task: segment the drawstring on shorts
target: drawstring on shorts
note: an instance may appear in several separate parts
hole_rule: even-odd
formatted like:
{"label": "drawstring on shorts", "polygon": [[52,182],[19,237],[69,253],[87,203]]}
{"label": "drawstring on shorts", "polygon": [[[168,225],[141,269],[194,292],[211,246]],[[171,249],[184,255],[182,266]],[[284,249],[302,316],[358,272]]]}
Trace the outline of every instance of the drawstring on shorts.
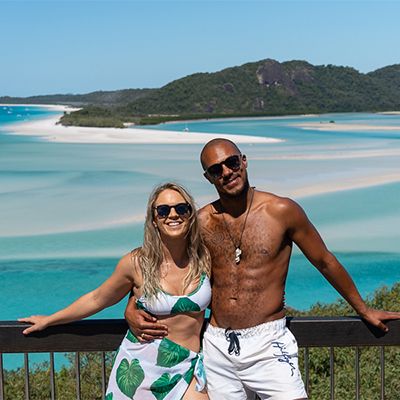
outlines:
{"label": "drawstring on shorts", "polygon": [[229,328],[226,328],[225,333],[226,340],[229,341],[228,354],[232,355],[233,352],[236,356],[240,356],[240,344],[238,336],[242,335],[241,334],[234,331]]}

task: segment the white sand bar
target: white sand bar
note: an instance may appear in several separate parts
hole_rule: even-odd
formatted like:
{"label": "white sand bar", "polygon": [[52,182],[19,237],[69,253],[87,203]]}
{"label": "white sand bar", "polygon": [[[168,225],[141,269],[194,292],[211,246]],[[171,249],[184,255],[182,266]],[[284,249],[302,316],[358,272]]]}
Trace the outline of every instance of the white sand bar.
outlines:
{"label": "white sand bar", "polygon": [[[279,139],[254,136],[209,133],[181,132],[133,128],[127,128],[123,129],[115,128],[79,127],[72,126],[66,127],[56,123],[59,121],[60,115],[56,115],[49,118],[9,125],[6,131],[19,135],[37,136],[46,141],[65,143],[87,143],[110,144],[114,143],[149,144],[203,144],[214,138],[226,138],[238,143],[275,143],[283,141]],[[60,106],[56,106],[56,111],[70,111],[70,108]]]}
{"label": "white sand bar", "polygon": [[400,111],[387,111],[385,112],[380,112],[376,114],[387,115],[400,115]]}
{"label": "white sand bar", "polygon": [[64,112],[76,111],[80,109],[80,108],[62,105],[56,105],[36,104],[20,104],[4,103],[0,103],[0,107],[24,107],[31,108],[36,107],[45,108],[52,111],[60,111]]}
{"label": "white sand bar", "polygon": [[325,184],[308,184],[288,191],[292,197],[299,198],[335,192],[349,190],[359,189],[393,183],[400,182],[400,173],[393,172],[380,175],[381,176],[363,177],[350,177],[345,180],[334,182],[329,182]]}
{"label": "white sand bar", "polygon": [[291,125],[304,129],[308,129],[322,131],[384,131],[400,131],[400,126],[392,125],[383,125],[361,124],[349,124],[337,122],[338,123],[322,122],[304,122]]}

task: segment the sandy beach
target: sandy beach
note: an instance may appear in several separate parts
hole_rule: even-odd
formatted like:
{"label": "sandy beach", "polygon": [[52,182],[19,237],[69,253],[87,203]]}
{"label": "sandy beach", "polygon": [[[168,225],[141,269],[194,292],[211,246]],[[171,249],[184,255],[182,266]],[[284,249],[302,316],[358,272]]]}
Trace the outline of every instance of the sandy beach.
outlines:
{"label": "sandy beach", "polygon": [[400,111],[387,111],[383,112],[379,112],[378,114],[385,115],[400,115]]}
{"label": "sandy beach", "polygon": [[319,122],[307,122],[294,124],[291,126],[299,127],[303,129],[308,129],[322,131],[400,131],[400,126],[392,125],[383,125],[361,124],[351,124],[341,123]]}
{"label": "sandy beach", "polygon": [[299,199],[312,196],[337,192],[342,191],[359,189],[382,185],[398,182],[400,181],[400,173],[389,173],[370,177],[349,177],[346,181],[340,180],[333,182],[328,182],[324,184],[313,184],[305,185],[302,187],[288,190],[289,194],[295,198]]}
{"label": "sandy beach", "polygon": [[[280,140],[260,136],[230,135],[227,129],[219,131],[220,123],[214,125],[215,132],[226,132],[221,134],[145,129],[135,127],[122,129],[105,128],[64,127],[57,124],[61,114],[72,109],[59,106],[41,106],[55,111],[50,118],[32,118],[29,114],[33,106],[26,105],[21,108],[21,118],[11,118],[8,125],[2,124],[2,131],[9,135],[29,135],[39,138],[42,143],[36,142],[35,152],[30,141],[21,141],[18,154],[4,150],[2,162],[7,172],[11,165],[15,172],[5,173],[2,178],[0,191],[6,195],[1,216],[4,223],[0,233],[0,237],[19,238],[26,236],[71,235],[96,232],[100,235],[113,229],[126,229],[132,225],[140,225],[144,218],[142,205],[155,182],[171,179],[184,179],[184,183],[194,188],[197,204],[202,206],[216,198],[213,188],[204,182],[196,153],[185,154],[180,146],[171,146],[166,153],[163,144],[191,143],[200,145],[214,137],[226,137],[240,144],[254,143],[254,146],[244,146],[251,163],[251,181],[259,189],[298,199],[308,198],[324,194],[395,183],[400,181],[398,162],[400,151],[397,141],[376,137],[363,139],[361,130],[359,134],[361,140],[353,141],[350,147],[340,136],[320,134],[311,141],[302,141],[302,132],[293,128],[293,135],[283,135],[283,145],[272,145]],[[335,124],[324,123],[328,128],[334,130],[340,126],[352,129],[358,126],[338,117]],[[112,144],[154,144],[151,154],[143,154],[143,146],[106,146]],[[74,146],[74,155],[69,154],[70,146],[63,146],[62,143],[104,144],[104,146]],[[21,210],[35,209],[35,213],[21,217]],[[46,146],[47,142],[58,142],[61,146]],[[258,130],[251,130],[252,118],[249,122],[249,135]],[[314,125],[303,118],[304,126]],[[264,133],[268,134],[270,126],[266,123]],[[283,122],[276,127],[287,126],[287,121]],[[330,136],[330,141],[325,142],[325,136]],[[62,203],[62,214],[57,210]],[[367,118],[362,125],[370,124]],[[394,140],[399,135],[394,132]],[[119,206],[109,208],[114,203]],[[315,125],[320,128],[319,120]],[[357,123],[357,119],[348,121]]]}
{"label": "sandy beach", "polygon": [[[85,143],[108,144],[124,143],[137,144],[203,144],[214,138],[226,138],[238,143],[275,143],[283,141],[278,139],[254,136],[198,133],[194,132],[180,132],[144,129],[131,127],[123,129],[113,128],[77,127],[72,126],[66,127],[56,123],[59,121],[60,115],[56,115],[49,118],[26,122],[18,123],[7,126],[7,131],[17,135],[37,136],[46,141],[65,143]],[[74,110],[70,107],[41,105],[54,111],[68,112]]]}
{"label": "sandy beach", "polygon": [[[69,112],[77,109],[64,106],[39,105],[50,110],[60,112],[48,118],[33,121],[9,124],[6,128],[8,133],[40,137],[43,141],[64,143],[123,144],[203,144],[214,137],[226,137],[239,144],[258,143],[277,143],[285,140],[265,137],[253,136],[204,133],[146,129],[131,127],[123,129],[113,128],[78,127],[67,127],[57,124],[62,112]],[[357,173],[350,173],[344,180],[342,175],[330,176],[328,183],[322,183],[314,178],[305,183],[298,174],[293,171],[292,178],[278,183],[273,189],[288,195],[298,198],[351,189],[362,188],[396,182],[400,181],[400,173],[394,167],[369,169],[365,163],[369,161],[376,163],[381,159],[395,158],[400,156],[400,151],[399,147],[383,148],[355,149],[333,148],[326,147],[324,151],[307,153],[295,151],[291,151],[256,155],[251,158],[255,161],[320,161],[337,160],[341,162],[356,160],[365,160],[363,168],[359,168]],[[380,126],[365,124],[356,124],[320,122],[305,122],[292,125],[306,129],[310,129],[331,131],[400,130],[400,126]],[[109,219],[106,225],[111,226],[122,225],[133,222],[131,218]],[[69,229],[77,230],[98,229],[95,225],[84,226],[78,225]],[[271,189],[270,182],[264,185],[264,179],[260,179],[259,186],[266,190]],[[204,202],[210,201],[209,197],[205,196]],[[340,171],[340,163],[336,168]],[[27,104],[22,106],[35,107]],[[0,106],[13,106],[4,104]]]}

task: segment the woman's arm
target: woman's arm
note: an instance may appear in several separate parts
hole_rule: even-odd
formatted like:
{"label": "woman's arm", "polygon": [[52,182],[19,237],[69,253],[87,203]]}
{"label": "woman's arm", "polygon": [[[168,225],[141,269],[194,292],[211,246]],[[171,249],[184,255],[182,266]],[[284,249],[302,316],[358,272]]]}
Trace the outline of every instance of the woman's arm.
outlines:
{"label": "woman's arm", "polygon": [[122,258],[117,265],[112,275],[100,286],[96,289],[84,295],[65,308],[51,315],[47,316],[37,315],[19,319],[17,321],[31,323],[32,326],[24,330],[22,334],[28,334],[32,332],[42,330],[51,325],[63,324],[82,319],[92,315],[118,302],[132,289],[134,282],[134,270],[132,257],[130,253]]}

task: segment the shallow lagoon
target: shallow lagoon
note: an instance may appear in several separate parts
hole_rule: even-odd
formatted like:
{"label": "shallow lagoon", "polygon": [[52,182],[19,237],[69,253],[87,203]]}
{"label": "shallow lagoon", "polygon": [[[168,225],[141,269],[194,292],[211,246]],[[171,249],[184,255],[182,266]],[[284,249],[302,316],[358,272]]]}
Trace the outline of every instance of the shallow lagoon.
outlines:
{"label": "shallow lagoon", "polygon": [[[95,287],[110,274],[118,257],[141,243],[144,212],[148,195],[154,185],[167,180],[176,180],[189,188],[200,206],[216,197],[212,186],[204,180],[198,160],[201,145],[143,145],[68,144],[44,142],[35,138],[10,135],[6,123],[51,115],[49,111],[31,107],[11,107],[6,110],[0,107],[0,195],[0,266],[3,289],[0,293],[1,309],[0,319],[5,320],[32,313],[47,313],[65,305],[83,293]],[[168,129],[181,131],[183,135],[192,132],[209,132],[260,135],[285,139],[282,143],[240,146],[248,158],[251,183],[260,189],[296,198],[305,209],[331,248],[350,271],[364,296],[383,284],[390,285],[400,279],[398,274],[400,231],[400,185],[397,178],[400,146],[400,131],[365,132],[321,131],[296,127],[297,123],[334,120],[353,124],[400,125],[400,117],[369,114],[333,114],[331,115],[243,120],[205,121],[163,125],[152,129]],[[323,302],[333,301],[338,295],[296,250],[290,268],[287,290],[287,303],[294,308],[307,308],[317,299]],[[101,317],[120,317],[124,308],[123,304],[102,313]],[[182,131],[187,125],[189,132]]]}

